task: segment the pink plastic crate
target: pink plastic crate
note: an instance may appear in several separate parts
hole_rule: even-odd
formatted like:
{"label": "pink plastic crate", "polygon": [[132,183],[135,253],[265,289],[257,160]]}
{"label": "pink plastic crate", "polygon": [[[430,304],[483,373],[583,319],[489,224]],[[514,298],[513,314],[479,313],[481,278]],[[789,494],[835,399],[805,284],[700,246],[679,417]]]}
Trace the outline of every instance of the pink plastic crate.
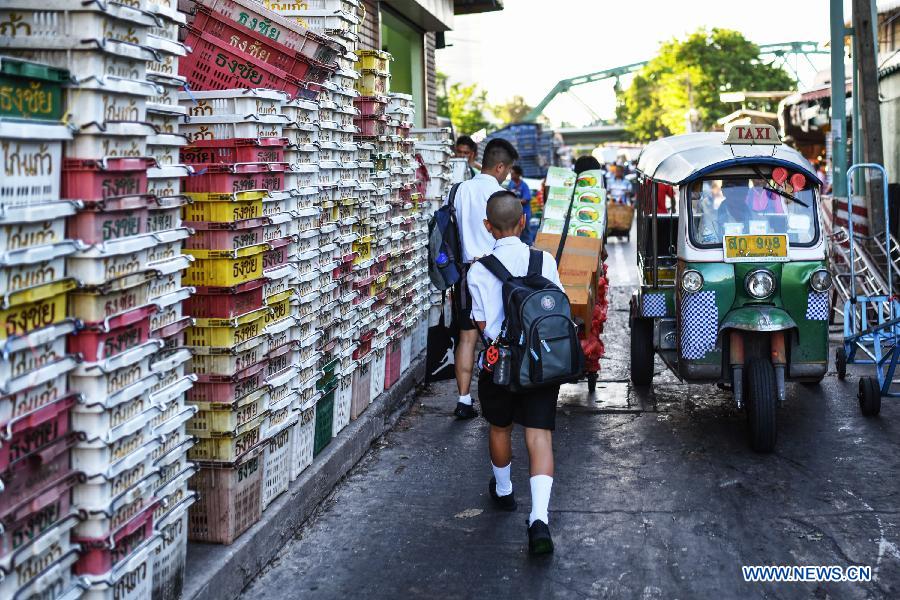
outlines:
{"label": "pink plastic crate", "polygon": [[238,138],[232,139],[201,141],[195,141],[189,146],[181,148],[181,159],[184,164],[192,165],[196,164],[219,163],[227,164],[242,163],[272,162],[279,163],[284,162],[284,150],[289,142],[288,138]]}
{"label": "pink plastic crate", "polygon": [[360,117],[354,119],[354,123],[359,130],[359,135],[365,137],[380,136],[386,134],[387,126],[387,120],[383,117]]}
{"label": "pink plastic crate", "polygon": [[276,240],[270,242],[271,249],[265,252],[263,258],[263,269],[268,270],[276,268],[288,263],[291,257],[289,253],[293,239],[289,237]]}
{"label": "pink plastic crate", "polygon": [[83,360],[89,362],[96,362],[116,355],[138,346],[148,340],[149,336],[151,316],[158,311],[158,307],[152,304],[148,304],[118,315],[99,323],[88,324],[67,339],[68,352],[81,354]]}
{"label": "pink plastic crate", "polygon": [[84,208],[67,220],[67,238],[79,239],[88,244],[100,243],[109,240],[147,233],[150,208],[156,205],[155,195],[136,195],[132,196],[113,197],[102,200],[84,201]]}
{"label": "pink plastic crate", "polygon": [[192,222],[191,226],[195,233],[185,242],[185,247],[189,249],[205,249],[234,250],[256,245],[263,243],[263,232],[265,225],[265,219],[252,219],[226,224],[203,222]]}
{"label": "pink plastic crate", "polygon": [[152,158],[127,158],[87,159],[68,158],[63,161],[61,188],[61,197],[84,200],[99,200],[123,196],[143,195],[147,193],[147,169],[156,163]]}
{"label": "pink plastic crate", "polygon": [[50,487],[39,491],[33,500],[26,503],[21,511],[7,514],[0,522],[0,559],[29,544],[46,531],[55,526],[62,520],[67,518],[76,519],[71,510],[71,489],[77,481],[77,477],[73,476]]}
{"label": "pink plastic crate", "polygon": [[59,437],[39,450],[10,463],[7,468],[0,476],[4,485],[4,490],[0,497],[0,522],[12,515],[21,515],[37,510],[44,505],[41,495],[44,490],[54,489],[78,478],[78,474],[70,469],[70,451],[78,439],[70,433]]}
{"label": "pink plastic crate", "polygon": [[265,385],[266,373],[266,363],[262,361],[233,377],[210,375],[200,375],[198,380],[188,392],[186,397],[189,402],[200,402],[229,403],[244,397]]}
{"label": "pink plastic crate", "polygon": [[153,535],[153,513],[156,506],[155,503],[146,508],[115,532],[111,538],[92,539],[73,536],[73,540],[81,545],[81,551],[79,559],[74,568],[74,572],[79,575],[101,575],[112,569],[122,560],[127,557],[139,546]]}
{"label": "pink plastic crate", "polygon": [[304,86],[303,80],[271,65],[219,39],[187,26],[186,44],[193,48],[193,52],[179,60],[179,75],[187,78],[191,83],[192,88],[202,91],[250,88],[266,88],[285,92],[293,99]]}
{"label": "pink plastic crate", "polygon": [[384,390],[389,388],[398,381],[400,375],[401,357],[401,342],[398,340],[389,343],[386,351],[385,374]]}
{"label": "pink plastic crate", "polygon": [[184,313],[197,318],[231,318],[261,308],[263,304],[263,290],[265,283],[262,278],[229,288],[197,287],[195,292],[184,304]]}
{"label": "pink plastic crate", "polygon": [[42,408],[13,424],[11,428],[11,437],[0,445],[0,473],[4,472],[14,463],[25,460],[34,455],[53,445],[57,439],[65,437],[69,430],[69,411],[75,402],[76,396],[72,395],[62,398]]}
{"label": "pink plastic crate", "polygon": [[353,99],[353,105],[358,108],[362,117],[380,117],[384,115],[388,104],[388,98],[383,96],[363,96]]}
{"label": "pink plastic crate", "polygon": [[231,165],[212,164],[200,166],[195,174],[187,179],[185,183],[186,192],[199,193],[207,192],[228,193],[252,190],[258,190],[281,191],[284,186],[284,166],[277,163],[270,165],[263,163]]}

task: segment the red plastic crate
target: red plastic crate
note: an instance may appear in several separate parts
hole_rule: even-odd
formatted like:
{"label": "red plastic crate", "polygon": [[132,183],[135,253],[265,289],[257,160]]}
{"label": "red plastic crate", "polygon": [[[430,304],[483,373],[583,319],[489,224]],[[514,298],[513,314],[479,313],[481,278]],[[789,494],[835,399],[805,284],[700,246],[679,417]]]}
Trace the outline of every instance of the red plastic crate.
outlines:
{"label": "red plastic crate", "polygon": [[201,141],[194,141],[190,146],[182,147],[180,151],[181,161],[185,164],[192,165],[197,164],[220,163],[224,164],[270,162],[280,163],[284,161],[284,149],[289,142],[288,138],[237,138],[232,139]]}
{"label": "red plastic crate", "polygon": [[266,374],[265,370],[266,366],[265,361],[261,361],[231,377],[222,375],[199,375],[197,381],[187,393],[186,399],[190,402],[208,402],[229,403],[241,398],[255,391],[264,385]]}
{"label": "red plastic crate", "polygon": [[354,119],[354,123],[359,130],[359,135],[368,137],[385,135],[387,130],[387,120],[383,117],[359,117]]}
{"label": "red plastic crate", "polygon": [[77,436],[70,432],[43,446],[38,452],[32,453],[10,463],[0,477],[5,487],[0,497],[0,521],[13,514],[24,514],[36,510],[43,506],[40,491],[51,489],[80,476],[70,468],[70,450],[77,441]]}
{"label": "red plastic crate", "polygon": [[231,318],[261,308],[263,304],[263,289],[266,282],[262,279],[257,279],[231,288],[197,287],[195,293],[185,301],[183,308],[185,313],[197,318]]}
{"label": "red plastic crate", "polygon": [[76,400],[76,395],[69,395],[45,406],[24,418],[14,422],[10,429],[11,437],[0,445],[0,473],[5,472],[11,464],[26,460],[31,456],[53,446],[57,439],[65,437],[69,430],[69,413]]}
{"label": "red plastic crate", "polygon": [[114,356],[137,346],[147,341],[149,337],[151,316],[159,310],[155,304],[148,304],[115,316],[102,322],[89,324],[67,338],[68,352],[73,353],[80,353],[84,361],[94,362]]}
{"label": "red plastic crate", "polygon": [[384,115],[388,104],[388,98],[383,96],[363,96],[353,99],[353,105],[358,108],[362,117],[380,117]]}
{"label": "red plastic crate", "polygon": [[185,181],[185,191],[193,193],[213,192],[220,193],[229,193],[241,191],[258,190],[281,191],[284,186],[284,165],[276,163],[269,165],[257,163],[241,165],[225,165],[219,164],[205,165]]}
{"label": "red plastic crate", "polygon": [[61,194],[63,198],[86,200],[100,200],[123,196],[145,195],[147,191],[147,169],[156,164],[152,158],[126,158],[85,159],[70,158],[64,160],[62,169]]}
{"label": "red plastic crate", "polygon": [[115,532],[112,536],[99,539],[82,538],[73,535],[73,540],[82,545],[79,559],[74,568],[74,572],[79,575],[101,575],[111,570],[121,561],[127,557],[139,546],[153,535],[153,514],[156,504],[152,503]]}
{"label": "red plastic crate", "polygon": [[84,208],[67,220],[67,237],[71,239],[79,239],[88,244],[100,243],[109,240],[147,233],[150,206],[156,206],[156,198],[152,195],[134,195],[108,198],[104,200],[92,200],[84,201]]}
{"label": "red plastic crate", "polygon": [[401,361],[401,342],[398,340],[389,343],[386,350],[385,371],[385,378],[384,389],[386,390],[399,380]]}
{"label": "red plastic crate", "polygon": [[185,243],[185,247],[189,249],[201,249],[234,250],[256,245],[263,243],[263,232],[266,223],[266,219],[251,219],[232,223],[222,224],[211,222],[192,222],[191,227],[195,233]]}
{"label": "red plastic crate", "polygon": [[77,518],[71,508],[71,489],[77,481],[77,473],[73,476],[36,493],[34,499],[26,503],[21,511],[8,514],[0,522],[0,559],[30,543],[46,531],[68,518],[73,519]]}
{"label": "red plastic crate", "polygon": [[360,340],[356,348],[353,352],[352,356],[354,360],[359,360],[368,355],[372,347],[372,338],[374,335],[374,331],[367,333],[367,339]]}
{"label": "red plastic crate", "polygon": [[179,59],[179,75],[187,78],[192,88],[200,91],[251,88],[267,88],[285,92],[293,99],[304,86],[303,80],[269,64],[219,39],[187,26],[187,36],[184,43],[193,48],[193,52]]}

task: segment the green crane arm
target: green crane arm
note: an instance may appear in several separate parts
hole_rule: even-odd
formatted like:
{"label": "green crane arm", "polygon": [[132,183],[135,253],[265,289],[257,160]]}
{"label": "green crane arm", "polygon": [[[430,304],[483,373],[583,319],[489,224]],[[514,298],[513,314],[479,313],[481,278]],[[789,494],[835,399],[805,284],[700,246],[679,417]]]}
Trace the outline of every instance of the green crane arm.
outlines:
{"label": "green crane arm", "polygon": [[[541,115],[546,108],[559,94],[563,93],[576,86],[621,76],[637,71],[645,65],[647,61],[643,61],[575,77],[560,80],[550,91],[528,114],[524,119],[525,122],[533,122]],[[769,55],[782,56],[786,54],[799,54],[803,55],[816,54],[829,54],[829,50],[821,47],[817,42],[805,41],[788,42],[759,45],[760,55]]]}

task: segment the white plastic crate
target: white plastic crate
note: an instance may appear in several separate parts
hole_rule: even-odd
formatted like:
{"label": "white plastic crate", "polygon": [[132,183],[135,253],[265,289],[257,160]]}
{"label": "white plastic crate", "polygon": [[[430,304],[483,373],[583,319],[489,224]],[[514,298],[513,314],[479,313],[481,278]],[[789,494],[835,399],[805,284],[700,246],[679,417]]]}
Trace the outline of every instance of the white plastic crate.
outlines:
{"label": "white plastic crate", "polygon": [[155,130],[149,123],[129,122],[108,123],[102,128],[96,125],[88,125],[82,128],[78,135],[70,142],[65,145],[64,152],[65,157],[84,159],[93,159],[122,157],[131,158],[143,157],[147,155],[147,148],[146,137],[157,134]]}
{"label": "white plastic crate", "polygon": [[268,195],[263,198],[263,216],[268,217],[281,213],[291,212],[295,201],[291,191],[270,191]]}
{"label": "white plastic crate", "polygon": [[386,354],[384,346],[375,348],[373,342],[373,355],[370,379],[370,402],[375,400],[384,390],[385,378]]}
{"label": "white plastic crate", "polygon": [[153,600],[176,600],[180,598],[185,576],[185,567],[187,547],[188,517],[188,508],[194,499],[190,499],[171,511],[163,522],[155,523],[154,527],[160,533],[161,539],[153,553],[152,568],[152,583],[151,592]]}
{"label": "white plastic crate", "polygon": [[[147,170],[148,184],[148,194],[156,196],[158,200],[161,198],[175,198],[181,196],[183,179],[191,174],[193,170],[191,167],[183,165],[172,165],[164,168],[151,168]],[[177,225],[170,227],[166,227],[165,229],[177,227]],[[178,221],[180,224],[180,217]]]}
{"label": "white plastic crate", "polygon": [[[59,598],[72,599],[81,597],[81,591],[84,587],[82,581],[72,573],[72,568],[77,561],[79,556],[77,549],[72,548],[48,565],[38,576],[21,583],[16,577],[9,577],[0,583],[0,590],[5,598]],[[12,588],[7,595],[7,587]]]}
{"label": "white plastic crate", "polygon": [[284,136],[289,139],[291,144],[298,146],[305,146],[318,143],[320,139],[320,129],[318,123],[292,123],[283,127]]}
{"label": "white plastic crate", "polygon": [[311,406],[301,411],[299,420],[294,426],[294,430],[291,463],[290,479],[294,481],[313,460],[313,454],[315,431],[315,402]]}
{"label": "white plastic crate", "polygon": [[261,498],[262,511],[266,509],[271,502],[287,489],[291,480],[291,472],[293,453],[293,436],[295,432],[295,426],[299,420],[299,411],[293,411],[292,417],[286,420],[279,429],[274,432],[265,440],[263,474],[263,484]]}
{"label": "white plastic crate", "polygon": [[[47,519],[47,512],[38,512],[30,525],[31,531],[19,533],[21,535],[36,534],[33,539],[20,541],[21,545],[0,560],[0,598],[14,598],[21,589],[36,593],[49,588],[42,582],[46,579],[59,582],[58,592],[67,591],[71,586],[71,579],[63,577],[58,568],[51,567],[47,572],[44,567],[61,563],[71,565],[65,558],[77,556],[78,547],[71,541],[71,533],[78,519],[74,513],[67,515],[56,515],[50,518],[60,518],[57,522],[48,527],[38,519]],[[13,532],[5,532],[9,535],[14,536]]]}
{"label": "white plastic crate", "polygon": [[106,574],[99,576],[85,576],[84,580],[88,585],[80,600],[145,600],[151,596],[153,577],[153,561],[156,549],[162,540],[160,534],[156,534],[139,547],[135,551]]}
{"label": "white plastic crate", "polygon": [[79,128],[83,125],[93,122],[102,123],[109,121],[129,121],[138,122],[147,120],[147,98],[158,92],[157,86],[147,81],[137,81],[125,79],[107,78],[89,80],[76,87],[67,90],[67,108],[74,126]]}
{"label": "white plastic crate", "polygon": [[[179,103],[187,109],[190,118],[220,115],[228,116],[241,115],[277,115],[282,114],[282,106],[290,97],[285,93],[280,91],[264,89],[228,89],[230,90],[180,92],[178,95]],[[284,121],[290,121],[289,117],[285,116]]]}
{"label": "white plastic crate", "polygon": [[76,5],[60,0],[45,0],[37,11],[33,3],[22,0],[6,0],[0,10],[0,23],[13,22],[15,34],[1,38],[0,47],[19,49],[68,49],[89,47],[89,40],[109,39],[122,41],[145,47],[147,41],[147,29],[157,24],[153,17],[136,9],[117,4],[98,4],[86,6]]}
{"label": "white plastic crate", "polygon": [[0,120],[0,139],[4,143],[5,164],[3,180],[0,184],[0,206],[22,206],[41,202],[58,201],[60,197],[60,173],[62,165],[62,151],[63,141],[72,140],[71,131],[65,126],[22,121],[16,122]]}
{"label": "white plastic crate", "polygon": [[284,125],[289,121],[282,115],[234,114],[232,115],[195,116],[186,116],[186,121],[180,125],[179,131],[187,136],[190,141],[221,140],[235,138],[283,138]]}
{"label": "white plastic crate", "polygon": [[[319,106],[315,101],[300,99],[298,98],[282,104],[282,113],[293,123],[314,123],[318,121],[318,116]],[[322,97],[320,93],[320,102]]]}

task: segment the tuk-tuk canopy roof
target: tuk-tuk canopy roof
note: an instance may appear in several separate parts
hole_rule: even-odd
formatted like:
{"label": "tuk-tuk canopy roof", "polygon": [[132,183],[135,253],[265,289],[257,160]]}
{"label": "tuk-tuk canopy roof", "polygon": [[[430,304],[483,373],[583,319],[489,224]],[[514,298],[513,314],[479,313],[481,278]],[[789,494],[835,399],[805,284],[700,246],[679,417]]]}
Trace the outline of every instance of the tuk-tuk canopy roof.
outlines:
{"label": "tuk-tuk canopy roof", "polygon": [[815,181],[819,179],[809,162],[796,150],[783,144],[775,145],[724,145],[725,132],[706,132],[685,134],[669,137],[650,143],[640,155],[636,169],[644,175],[658,181],[674,185],[680,185],[714,171],[733,166],[755,164],[759,165],[782,166],[790,170],[799,170]]}

